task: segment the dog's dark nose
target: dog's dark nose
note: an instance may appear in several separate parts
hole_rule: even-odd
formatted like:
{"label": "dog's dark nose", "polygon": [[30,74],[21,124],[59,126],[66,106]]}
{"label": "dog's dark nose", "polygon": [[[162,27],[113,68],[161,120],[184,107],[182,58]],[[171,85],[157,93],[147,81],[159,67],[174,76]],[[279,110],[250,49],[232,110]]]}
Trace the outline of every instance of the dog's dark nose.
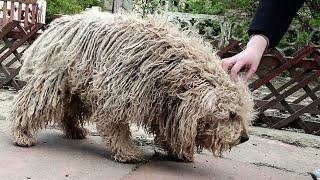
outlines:
{"label": "dog's dark nose", "polygon": [[247,136],[242,136],[240,140],[240,143],[243,143],[249,140],[249,137]]}

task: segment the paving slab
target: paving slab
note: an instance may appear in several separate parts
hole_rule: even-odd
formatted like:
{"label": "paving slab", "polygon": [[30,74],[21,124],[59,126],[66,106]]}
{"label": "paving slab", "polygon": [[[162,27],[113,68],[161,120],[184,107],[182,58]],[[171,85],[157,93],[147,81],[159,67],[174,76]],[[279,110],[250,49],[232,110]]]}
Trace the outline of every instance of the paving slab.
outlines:
{"label": "paving slab", "polygon": [[267,139],[252,135],[249,141],[236,147],[229,153],[225,153],[223,158],[217,158],[212,156],[209,152],[205,151],[195,156],[195,163],[181,163],[169,161],[162,157],[162,158],[153,159],[147,164],[139,168],[122,179],[129,180],[161,180],[165,179],[169,180],[173,179],[190,180],[197,179],[202,180],[228,180],[232,179],[237,180],[264,180],[268,179],[275,180],[311,180],[309,173],[320,166],[320,150],[316,148],[295,146],[276,140]]}
{"label": "paving slab", "polygon": [[120,179],[131,172],[137,165],[124,164],[116,163],[110,159],[110,153],[107,152],[100,141],[100,137],[89,136],[86,140],[72,140],[65,138],[61,132],[54,130],[48,130],[45,132],[39,134],[37,138],[38,144],[30,148],[17,147],[12,142],[7,133],[0,131],[0,180],[22,180],[26,179],[37,180],[58,180],[62,179],[71,180],[85,180]]}
{"label": "paving slab", "polygon": [[88,127],[91,132],[87,139],[81,140],[72,140],[65,138],[61,131],[54,129],[49,129],[37,135],[38,145],[30,148],[24,148],[18,147],[13,144],[9,131],[9,123],[5,120],[11,108],[10,108],[15,92],[0,90],[0,180],[18,180],[22,179],[43,180],[54,180],[67,179],[76,180],[80,179],[89,180],[110,180],[116,179],[135,180],[145,179],[152,180],[162,179],[169,180],[181,179],[185,180],[192,179],[215,179],[219,180],[232,179],[236,180],[241,179],[255,180],[270,179],[281,180],[302,179],[311,180],[308,172],[320,167],[320,137],[296,133],[255,128],[248,142],[238,146],[229,153],[225,153],[224,158],[216,158],[206,151],[196,155],[194,163],[185,163],[169,161],[165,154],[153,155],[154,150],[160,151],[159,149],[151,145],[152,137],[135,127],[132,127],[133,133],[135,140],[147,154],[148,161],[143,164],[132,165],[128,164],[122,164],[112,161],[110,153],[106,150],[101,142],[100,137],[96,136],[95,129],[92,125]]}
{"label": "paving slab", "polygon": [[308,147],[301,147],[288,144],[281,142],[277,140],[272,140],[258,137],[254,136],[251,136],[250,140],[246,143],[240,145],[235,148],[229,153],[225,154],[227,158],[243,162],[247,162],[253,164],[257,166],[268,167],[275,169],[280,169],[284,171],[291,172],[298,175],[308,175],[308,172],[312,172],[315,168],[320,168],[320,149]]}
{"label": "paving slab", "polygon": [[[296,179],[310,179],[310,176],[306,173],[317,167],[320,162],[318,158],[319,149],[309,148],[303,148],[290,145],[274,140],[270,140],[259,137],[253,136],[248,143],[239,146],[229,153],[225,154],[224,158],[218,158],[214,157],[207,151],[196,155],[194,163],[185,163],[169,161],[164,153],[159,156],[148,156],[150,161],[141,165],[120,164],[112,161],[110,157],[110,153],[105,149],[98,136],[89,136],[84,140],[74,140],[66,139],[60,131],[52,129],[47,130],[39,134],[37,138],[38,142],[37,146],[29,148],[22,148],[14,145],[8,131],[8,123],[0,120],[0,179],[6,180],[25,179],[98,179],[114,179],[141,180],[146,179],[150,180],[165,179],[169,180],[182,179],[186,180],[190,179],[216,179],[220,180],[229,179],[250,179],[254,180],[263,179],[287,180]],[[154,148],[151,146],[147,146],[143,149],[149,152]]]}
{"label": "paving slab", "polygon": [[123,180],[191,180],[305,180],[311,180],[311,177],[307,176],[266,167],[262,167],[256,166],[252,164],[242,162],[235,160],[219,158],[210,158],[210,156],[204,155],[197,155],[196,158],[195,163],[180,163],[168,161],[154,160],[150,162],[146,165],[139,168],[135,171],[123,178]]}

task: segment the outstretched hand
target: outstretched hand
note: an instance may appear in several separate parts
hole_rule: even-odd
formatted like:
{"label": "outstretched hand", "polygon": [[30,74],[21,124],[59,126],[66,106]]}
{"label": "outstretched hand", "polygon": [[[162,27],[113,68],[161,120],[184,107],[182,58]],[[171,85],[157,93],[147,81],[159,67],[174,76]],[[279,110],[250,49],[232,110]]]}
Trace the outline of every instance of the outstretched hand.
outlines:
{"label": "outstretched hand", "polygon": [[230,77],[232,81],[236,81],[236,80],[241,69],[245,68],[247,71],[246,75],[244,78],[245,82],[252,78],[258,67],[262,56],[266,48],[268,43],[266,39],[263,36],[259,35],[254,35],[249,41],[246,48],[243,51],[236,55],[229,58],[227,58],[223,59],[221,64],[223,69],[228,73],[230,72]]}

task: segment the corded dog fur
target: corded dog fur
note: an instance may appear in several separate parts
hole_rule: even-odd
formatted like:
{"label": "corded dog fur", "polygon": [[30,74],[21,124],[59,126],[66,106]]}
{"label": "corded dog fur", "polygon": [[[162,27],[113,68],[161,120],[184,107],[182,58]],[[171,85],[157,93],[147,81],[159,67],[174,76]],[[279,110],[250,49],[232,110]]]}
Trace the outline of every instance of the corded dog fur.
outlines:
{"label": "corded dog fur", "polygon": [[16,98],[13,109],[9,118],[12,122],[12,131],[16,145],[29,147],[36,143],[33,135],[50,124],[56,124],[62,127],[67,137],[78,139],[85,138],[87,131],[83,126],[88,122],[95,123],[98,131],[106,146],[114,155],[114,159],[120,162],[133,163],[142,161],[144,157],[142,151],[137,148],[131,140],[129,124],[136,124],[155,136],[155,142],[161,146],[173,157],[185,161],[192,161],[195,147],[208,149],[215,155],[219,155],[248,138],[248,127],[253,116],[253,102],[245,83],[233,83],[220,66],[218,58],[211,52],[209,47],[200,38],[181,31],[169,24],[156,18],[142,19],[122,15],[97,14],[93,15],[79,15],[63,17],[53,22],[50,28],[41,35],[23,55],[24,62],[19,76],[29,82]]}

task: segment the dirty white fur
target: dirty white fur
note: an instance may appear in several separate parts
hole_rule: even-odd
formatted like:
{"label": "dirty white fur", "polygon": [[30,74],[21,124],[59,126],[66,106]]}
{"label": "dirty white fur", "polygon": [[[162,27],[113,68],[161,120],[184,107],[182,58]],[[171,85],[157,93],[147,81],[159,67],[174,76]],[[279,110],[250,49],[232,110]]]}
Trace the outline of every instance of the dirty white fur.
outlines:
{"label": "dirty white fur", "polygon": [[219,58],[212,53],[209,46],[205,45],[202,39],[180,31],[166,22],[153,18],[143,20],[135,17],[105,14],[67,16],[53,22],[50,28],[41,35],[23,55],[24,63],[19,76],[29,81],[16,99],[10,118],[12,122],[12,130],[16,143],[21,146],[30,146],[36,143],[32,134],[52,123],[60,124],[69,138],[84,138],[86,134],[83,124],[87,122],[96,123],[98,131],[107,146],[114,154],[114,158],[121,162],[138,162],[143,160],[143,154],[130,140],[129,124],[134,123],[156,135],[155,141],[165,149],[174,157],[186,161],[193,161],[194,146],[203,147],[208,149],[217,155],[237,144],[242,136],[247,136],[248,126],[253,116],[253,102],[245,83],[235,84],[229,80],[229,76],[224,72],[219,63]]}

